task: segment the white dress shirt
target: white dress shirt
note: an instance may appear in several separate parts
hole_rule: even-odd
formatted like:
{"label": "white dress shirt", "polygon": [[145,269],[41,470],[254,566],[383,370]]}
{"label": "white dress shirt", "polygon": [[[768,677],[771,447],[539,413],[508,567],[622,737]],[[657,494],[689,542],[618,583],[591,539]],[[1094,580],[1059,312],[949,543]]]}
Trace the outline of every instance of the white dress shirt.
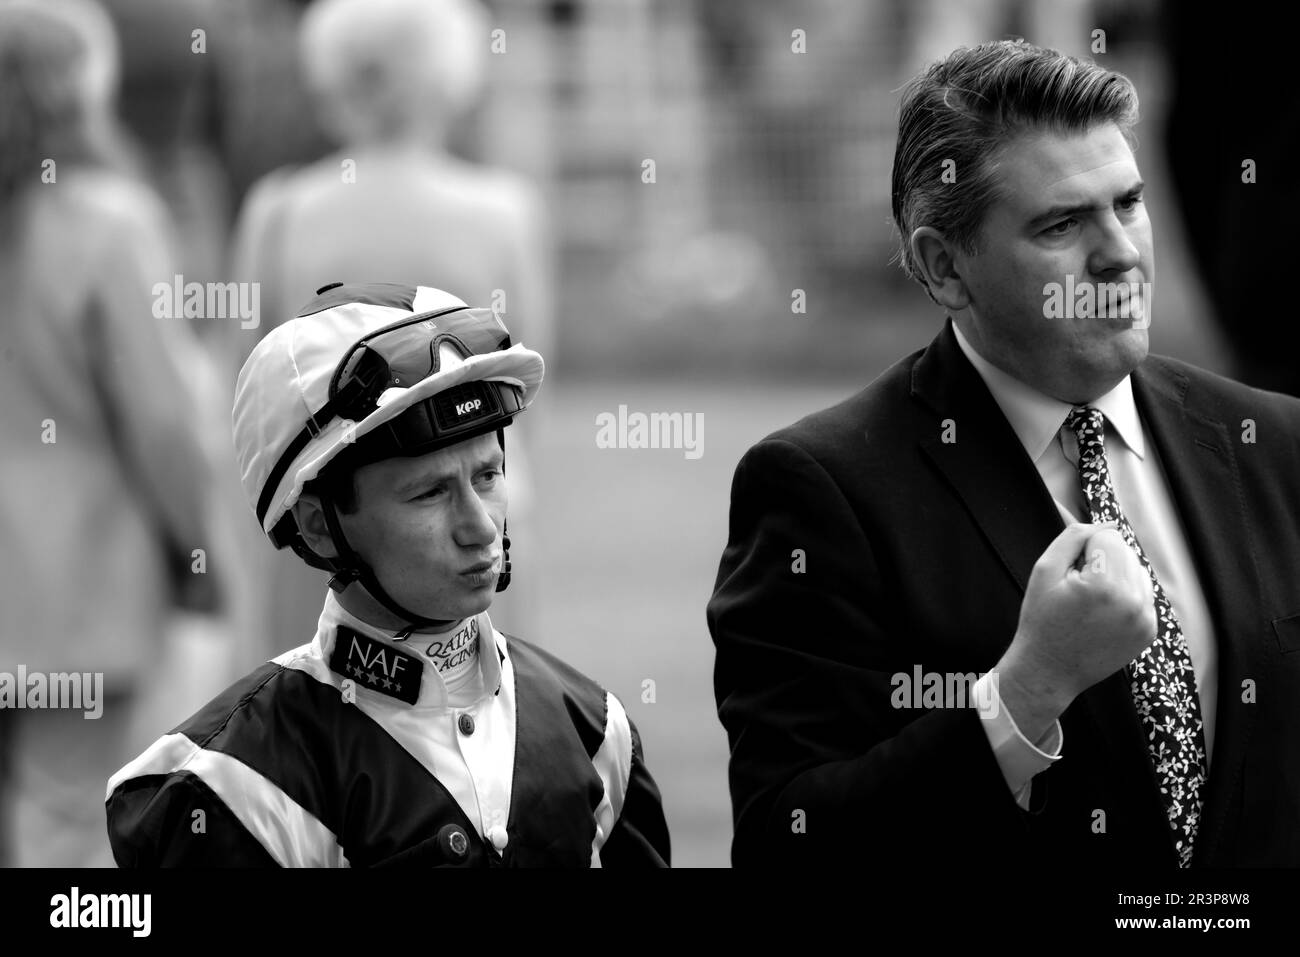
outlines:
{"label": "white dress shirt", "polygon": [[[1217,697],[1217,653],[1211,617],[1186,538],[1154,444],[1148,441],[1133,398],[1131,377],[1127,376],[1110,391],[1087,404],[1103,412],[1106,422],[1105,453],[1117,499],[1180,622],[1195,672],[1203,722],[1207,759],[1211,761]],[[992,365],[975,351],[954,323],[953,327],[959,347],[981,377],[1037,469],[1065,524],[1092,521],[1079,483],[1077,441],[1065,421],[1073,406],[1041,393]],[[980,710],[985,730],[1008,785],[1021,807],[1028,808],[1032,777],[1062,757],[1063,735],[1058,721],[1038,742],[1029,742],[999,699],[998,706]],[[997,693],[986,674],[975,692],[975,701],[994,701]]]}

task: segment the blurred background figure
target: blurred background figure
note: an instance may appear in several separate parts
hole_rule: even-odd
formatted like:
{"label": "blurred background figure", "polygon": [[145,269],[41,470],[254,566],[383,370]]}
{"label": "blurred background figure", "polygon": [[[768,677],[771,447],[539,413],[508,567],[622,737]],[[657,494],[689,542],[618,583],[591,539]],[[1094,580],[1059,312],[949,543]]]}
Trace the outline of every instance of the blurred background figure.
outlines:
{"label": "blurred background figure", "polygon": [[[176,271],[193,280],[212,281],[222,269],[230,223],[230,177],[216,148],[223,138],[221,105],[221,57],[208,54],[209,33],[220,39],[229,33],[224,0],[100,0],[115,26],[120,48],[121,74],[117,111],[122,126],[129,132],[141,174],[159,194],[170,211],[174,241],[172,255]],[[204,340],[217,331],[210,325],[199,324],[194,330]]]}
{"label": "blurred background figure", "polygon": [[134,174],[133,151],[118,134],[112,108],[120,64],[112,24],[100,8],[84,0],[3,0],[0,4],[0,363],[0,539],[4,544],[0,580],[0,671],[103,673],[102,715],[92,720],[73,710],[0,710],[0,828],[6,865],[110,865],[103,806],[107,776],[159,731],[135,724],[182,719],[168,692],[194,690],[191,679],[171,673],[179,647],[202,631],[200,658],[213,681],[221,682],[224,646],[208,656],[205,643],[217,633],[193,615],[216,610],[218,595],[206,570],[206,549],[217,551],[207,491],[216,464],[203,444],[204,423],[198,390],[213,379],[190,332],[182,323],[154,318],[153,284],[171,279],[173,241],[164,204]]}
{"label": "blurred background figure", "polygon": [[[236,280],[259,282],[264,326],[239,333],[235,370],[265,331],[291,317],[323,285],[337,281],[417,282],[445,289],[469,303],[496,309],[515,339],[544,354],[554,372],[550,247],[540,194],[523,176],[458,157],[448,147],[458,128],[480,98],[491,39],[485,10],[472,0],[320,0],[307,8],[301,24],[298,50],[307,89],[321,126],[340,148],[304,167],[278,169],[254,185],[241,210],[232,245],[231,270]],[[271,656],[314,632],[325,579],[288,553],[272,556],[267,597]],[[524,563],[538,548],[532,515],[531,437],[542,414],[531,409],[526,428],[512,438],[506,464],[510,493],[510,527],[513,560]],[[537,576],[520,575],[494,605],[494,621],[526,637],[536,613]]]}

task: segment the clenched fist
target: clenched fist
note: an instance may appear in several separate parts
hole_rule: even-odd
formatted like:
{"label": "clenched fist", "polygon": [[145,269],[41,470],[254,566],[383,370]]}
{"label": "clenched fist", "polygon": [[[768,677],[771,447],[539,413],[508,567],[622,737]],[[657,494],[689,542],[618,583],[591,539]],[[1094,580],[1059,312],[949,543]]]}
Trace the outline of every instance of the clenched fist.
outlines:
{"label": "clenched fist", "polygon": [[1003,701],[1032,742],[1077,695],[1135,659],[1155,639],[1157,623],[1151,577],[1112,523],[1102,525],[1072,524],[1062,531],[1035,563],[1022,602],[1018,627],[1012,642],[995,669],[999,674],[999,691]]}

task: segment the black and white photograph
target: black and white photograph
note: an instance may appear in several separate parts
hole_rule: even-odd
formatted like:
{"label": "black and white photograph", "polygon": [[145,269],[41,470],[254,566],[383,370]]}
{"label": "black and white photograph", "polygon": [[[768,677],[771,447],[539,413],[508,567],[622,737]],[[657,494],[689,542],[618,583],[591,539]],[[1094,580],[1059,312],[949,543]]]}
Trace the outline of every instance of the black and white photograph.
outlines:
{"label": "black and white photograph", "polygon": [[[1300,113],[1285,9],[1156,0],[0,0],[0,880],[28,896],[0,907],[17,932],[183,940],[195,933],[187,899],[227,900],[231,919],[348,888],[360,910],[422,892],[465,895],[427,869],[740,870],[700,890],[612,874],[599,892],[668,914],[696,894],[757,895],[727,919],[836,887],[864,923],[1007,921],[1045,933],[1282,933],[1300,868],[1300,350],[1285,280],[1299,198]],[[325,885],[285,869],[403,870]],[[541,892],[505,876],[479,890],[505,905]],[[552,920],[583,892],[548,880]]]}

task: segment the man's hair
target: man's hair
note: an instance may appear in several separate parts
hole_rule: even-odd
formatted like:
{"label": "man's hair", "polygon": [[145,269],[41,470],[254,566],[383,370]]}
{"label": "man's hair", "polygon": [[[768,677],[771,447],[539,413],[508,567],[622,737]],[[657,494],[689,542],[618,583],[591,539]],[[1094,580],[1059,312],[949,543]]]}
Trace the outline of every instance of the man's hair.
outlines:
{"label": "man's hair", "polygon": [[[901,239],[900,261],[905,274],[926,285],[910,251],[910,235],[922,225],[935,228],[968,255],[977,255],[979,234],[986,212],[1000,197],[995,177],[1001,150],[1018,135],[1040,131],[1063,133],[1083,132],[1106,121],[1116,124],[1132,149],[1136,144],[1132,131],[1138,120],[1138,97],[1130,79],[1093,63],[1018,41],[1006,40],[958,49],[905,84],[900,107],[899,129],[892,173],[892,214]],[[956,182],[945,182],[945,171],[954,173]]]}
{"label": "man's hair", "polygon": [[433,110],[449,119],[470,106],[483,86],[487,70],[489,31],[488,13],[478,0],[315,0],[302,16],[299,41],[300,64],[308,90],[319,100],[333,107],[322,116],[330,131],[341,139],[390,140],[408,130],[415,115]]}

